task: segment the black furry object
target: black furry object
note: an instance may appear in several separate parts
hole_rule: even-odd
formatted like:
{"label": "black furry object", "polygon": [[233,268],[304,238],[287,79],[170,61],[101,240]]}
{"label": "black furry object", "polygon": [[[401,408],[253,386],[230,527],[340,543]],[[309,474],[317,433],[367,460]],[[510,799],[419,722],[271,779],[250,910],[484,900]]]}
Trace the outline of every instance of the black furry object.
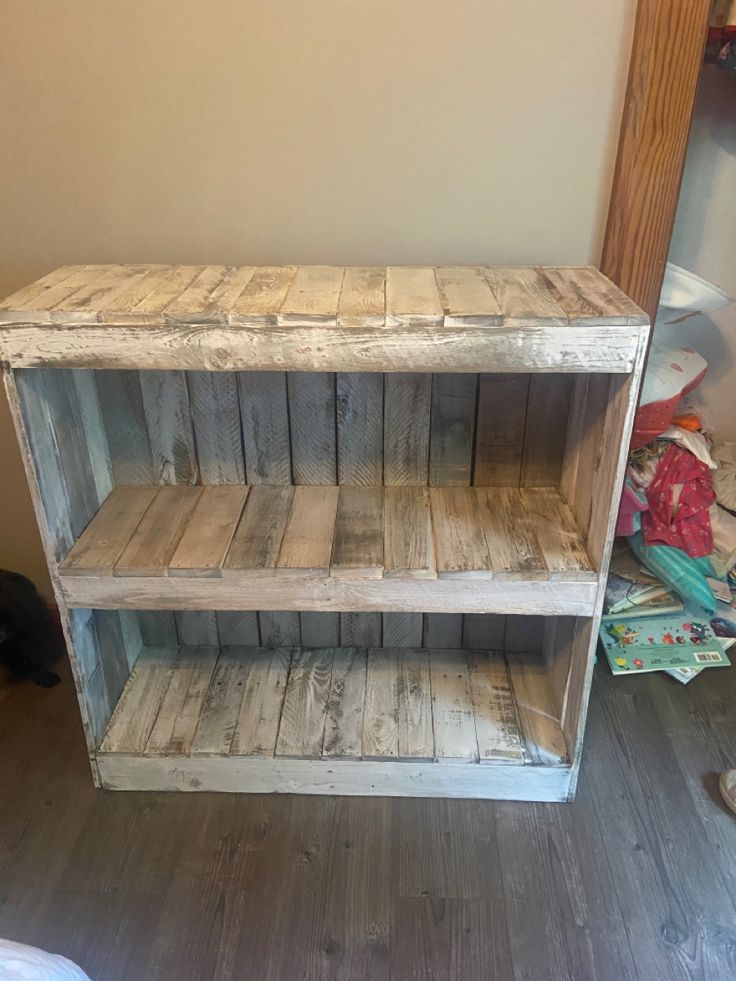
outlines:
{"label": "black furry object", "polygon": [[59,683],[61,677],[50,669],[61,658],[63,650],[57,627],[44,600],[30,580],[20,574],[0,569],[0,667],[14,680],[30,679],[41,687],[52,687]]}

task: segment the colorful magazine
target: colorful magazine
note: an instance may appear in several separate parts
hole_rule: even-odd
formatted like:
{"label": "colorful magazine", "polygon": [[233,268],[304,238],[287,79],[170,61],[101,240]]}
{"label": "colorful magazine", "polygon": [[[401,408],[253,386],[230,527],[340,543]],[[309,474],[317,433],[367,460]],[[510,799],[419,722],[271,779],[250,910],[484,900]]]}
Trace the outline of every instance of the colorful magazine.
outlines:
{"label": "colorful magazine", "polygon": [[601,624],[600,636],[613,674],[639,673],[685,667],[696,668],[726,666],[730,663],[721,643],[715,635],[708,622],[692,618],[687,614],[688,618],[668,616],[629,619],[604,617]]}

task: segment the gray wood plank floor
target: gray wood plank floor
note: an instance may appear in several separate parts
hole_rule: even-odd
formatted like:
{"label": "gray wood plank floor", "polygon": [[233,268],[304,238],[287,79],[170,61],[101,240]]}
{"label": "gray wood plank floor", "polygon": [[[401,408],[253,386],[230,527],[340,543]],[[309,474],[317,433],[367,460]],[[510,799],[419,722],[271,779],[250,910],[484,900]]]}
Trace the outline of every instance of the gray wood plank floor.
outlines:
{"label": "gray wood plank floor", "polygon": [[0,685],[0,936],[57,950],[79,962],[95,981],[177,979],[484,979],[638,979],[642,981],[736,978],[736,820],[717,798],[717,770],[736,763],[736,670],[707,672],[686,689],[658,675],[615,680],[598,668],[578,802],[572,805],[301,797],[103,793],[92,789],[70,680],[54,691]]}

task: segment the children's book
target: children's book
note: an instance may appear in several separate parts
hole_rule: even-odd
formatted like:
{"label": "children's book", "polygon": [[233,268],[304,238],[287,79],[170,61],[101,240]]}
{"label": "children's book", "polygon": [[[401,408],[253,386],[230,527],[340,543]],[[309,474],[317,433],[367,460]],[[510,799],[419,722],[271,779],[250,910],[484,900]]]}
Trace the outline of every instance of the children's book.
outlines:
{"label": "children's book", "polygon": [[729,666],[730,663],[721,643],[715,635],[707,621],[695,620],[689,613],[682,616],[664,616],[628,619],[604,617],[601,624],[600,636],[613,674],[639,673],[685,667],[694,668]]}

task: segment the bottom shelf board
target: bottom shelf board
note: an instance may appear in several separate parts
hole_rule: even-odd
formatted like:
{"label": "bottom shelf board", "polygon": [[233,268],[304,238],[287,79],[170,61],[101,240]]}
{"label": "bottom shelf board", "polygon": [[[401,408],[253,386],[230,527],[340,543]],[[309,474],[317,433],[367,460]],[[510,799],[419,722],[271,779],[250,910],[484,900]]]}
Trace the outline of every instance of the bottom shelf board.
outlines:
{"label": "bottom shelf board", "polygon": [[565,800],[571,773],[560,728],[554,717],[543,666],[533,655],[505,656],[486,652],[405,649],[186,647],[142,649],[96,754],[101,781],[108,789],[211,790],[229,791],[479,797],[542,800]]}

